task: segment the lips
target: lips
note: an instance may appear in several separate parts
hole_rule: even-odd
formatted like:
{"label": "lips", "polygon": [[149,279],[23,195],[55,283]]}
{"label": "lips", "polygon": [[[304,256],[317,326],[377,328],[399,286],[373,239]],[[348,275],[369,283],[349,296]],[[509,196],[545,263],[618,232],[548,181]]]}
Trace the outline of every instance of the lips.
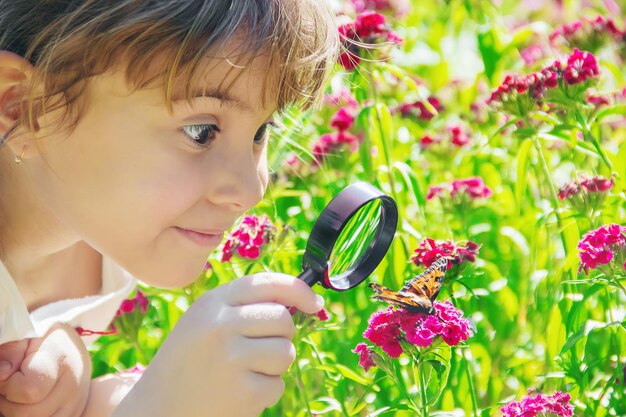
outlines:
{"label": "lips", "polygon": [[179,234],[184,237],[188,240],[197,245],[204,247],[216,247],[222,241],[224,234],[224,230],[214,229],[187,229],[179,227],[175,227]]}

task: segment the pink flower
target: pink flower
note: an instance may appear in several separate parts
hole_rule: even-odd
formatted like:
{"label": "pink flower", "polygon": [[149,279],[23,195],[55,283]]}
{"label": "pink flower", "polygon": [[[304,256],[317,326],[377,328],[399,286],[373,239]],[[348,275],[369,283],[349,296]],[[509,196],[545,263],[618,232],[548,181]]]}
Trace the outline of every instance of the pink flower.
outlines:
{"label": "pink flower", "polygon": [[346,131],[336,131],[338,132],[329,133],[322,135],[318,142],[314,143],[312,152],[314,157],[314,165],[320,165],[328,155],[347,147],[353,152],[357,151],[360,140],[359,138]]}
{"label": "pink flower", "polygon": [[341,107],[338,111],[332,118],[330,123],[331,127],[334,127],[340,131],[344,131],[350,129],[354,123],[354,117],[351,111],[345,107]]}
{"label": "pink flower", "polygon": [[567,84],[577,84],[586,81],[587,79],[597,77],[599,73],[597,62],[593,54],[574,49],[574,51],[568,58],[567,65],[563,72],[563,78]]}
{"label": "pink flower", "polygon": [[430,200],[436,197],[442,197],[448,194],[452,198],[458,195],[461,196],[466,195],[471,199],[486,198],[492,195],[492,190],[484,184],[482,178],[478,177],[470,177],[472,178],[454,180],[448,184],[442,184],[438,186],[433,186],[429,188],[427,195],[427,200]]}
{"label": "pink flower", "polygon": [[267,216],[244,216],[240,225],[233,230],[222,248],[222,262],[226,262],[230,260],[235,253],[244,258],[255,259],[259,257],[261,248],[272,240],[275,234],[276,226],[271,222]]}
{"label": "pink flower", "polygon": [[137,311],[141,311],[142,315],[147,312],[149,301],[138,288],[137,290],[136,296],[130,299],[123,300],[121,304],[116,313],[116,317],[123,315],[128,315],[134,312],[137,306]]}
{"label": "pink flower", "polygon": [[544,105],[544,101],[549,100],[548,91],[559,87],[564,88],[568,85],[578,84],[597,79],[599,72],[597,62],[593,54],[575,49],[573,53],[567,58],[567,62],[563,63],[558,60],[537,72],[525,76],[507,75],[501,85],[492,91],[487,103],[494,108],[504,110],[510,114],[518,116],[524,116],[531,110]]}
{"label": "pink flower", "polygon": [[610,264],[613,259],[617,259],[617,264],[613,268],[619,268],[626,269],[626,263],[623,262],[626,257],[626,228],[617,224],[611,224],[602,226],[585,234],[579,243],[578,246],[581,263],[579,271],[584,270],[586,275],[590,269],[595,269],[602,265]]}
{"label": "pink flower", "polygon": [[395,309],[391,306],[386,310],[374,313],[369,319],[368,327],[362,335],[371,342],[380,348],[389,356],[393,358],[399,357],[403,352],[401,341],[420,347],[429,347],[440,337],[447,345],[454,346],[472,336],[473,332],[469,320],[463,317],[463,312],[452,305],[449,301],[434,303],[435,313],[431,315],[411,313],[403,309]]}
{"label": "pink flower", "polygon": [[526,65],[529,66],[533,64],[545,56],[545,52],[542,46],[537,44],[533,44],[521,50],[520,54]]}
{"label": "pink flower", "polygon": [[359,343],[352,352],[359,354],[359,365],[367,372],[371,367],[376,366],[373,359],[375,354],[371,348],[367,344],[363,343]]}
{"label": "pink flower", "polygon": [[445,128],[449,133],[451,137],[451,142],[453,146],[457,147],[461,147],[466,145],[470,143],[471,138],[468,132],[464,131],[461,126],[457,125],[450,125]]}
{"label": "pink flower", "polygon": [[315,314],[320,321],[328,321],[329,319],[329,315],[328,311],[324,308],[322,308],[322,309],[315,313]]}
{"label": "pink flower", "polygon": [[410,9],[410,4],[409,0],[351,0],[353,5],[356,12],[359,13],[363,12],[367,10],[384,11],[390,10],[397,16],[401,16],[407,13]]}
{"label": "pink flower", "polygon": [[[396,110],[400,113],[402,117],[407,118],[413,118],[426,121],[430,120],[436,115],[432,111],[427,108],[422,101],[416,101],[412,103],[405,103],[400,105]],[[435,109],[437,113],[441,112],[444,108],[438,99],[434,96],[429,96],[427,102]]]}
{"label": "pink flower", "polygon": [[458,265],[464,262],[475,262],[480,246],[472,241],[468,241],[465,245],[459,245],[450,240],[444,241],[436,241],[430,238],[424,238],[418,245],[414,251],[415,255],[411,259],[416,265],[420,266],[429,267],[439,258],[446,257],[452,261],[448,264],[450,269],[454,265]]}
{"label": "pink flower", "polygon": [[392,31],[386,21],[385,16],[372,11],[364,11],[358,15],[354,21],[342,25],[338,27],[339,36],[343,46],[343,50],[338,59],[339,63],[347,70],[353,70],[360,62],[361,47],[357,43],[374,44],[382,42],[388,42],[396,44],[402,41],[396,33]]}
{"label": "pink flower", "polygon": [[565,43],[571,48],[577,48],[593,52],[596,52],[606,45],[615,42],[621,42],[624,36],[624,32],[619,30],[612,19],[598,16],[594,19],[584,18],[578,21],[571,22],[561,26],[554,30],[550,36],[550,42],[554,45]]}
{"label": "pink flower", "polygon": [[570,395],[558,391],[550,396],[540,394],[533,396],[524,397],[520,402],[513,401],[509,403],[501,408],[504,417],[533,417],[550,413],[562,417],[572,417],[574,408],[573,405],[569,404],[570,399]]}

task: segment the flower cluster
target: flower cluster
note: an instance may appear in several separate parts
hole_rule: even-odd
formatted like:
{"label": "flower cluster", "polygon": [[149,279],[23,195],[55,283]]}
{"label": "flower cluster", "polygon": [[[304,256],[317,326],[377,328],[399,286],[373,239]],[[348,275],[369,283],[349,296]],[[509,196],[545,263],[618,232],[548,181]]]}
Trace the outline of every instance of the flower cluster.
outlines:
{"label": "flower cluster", "polygon": [[606,178],[599,176],[595,176],[591,178],[583,177],[572,181],[562,186],[559,190],[557,195],[562,200],[566,200],[571,204],[573,208],[586,215],[591,216],[594,210],[600,208],[609,191],[613,188],[614,183],[612,178]]}
{"label": "flower cluster", "polygon": [[584,270],[586,275],[590,269],[595,269],[603,265],[614,264],[611,270],[626,270],[626,227],[615,224],[611,224],[602,226],[585,234],[578,244],[579,254],[581,262],[579,270]]}
{"label": "flower cluster", "polygon": [[568,56],[566,63],[557,60],[552,65],[545,67],[539,71],[525,76],[507,75],[502,84],[492,91],[487,103],[494,108],[504,110],[512,115],[523,116],[537,106],[542,106],[545,100],[549,101],[548,92],[559,87],[566,89],[570,86],[596,80],[599,74],[598,64],[594,55],[590,53],[574,49],[573,53]]}
{"label": "flower cluster", "polygon": [[397,107],[396,111],[400,113],[402,117],[425,121],[429,121],[438,113],[444,109],[444,107],[436,97],[430,96],[427,100],[428,104],[437,112],[434,113],[420,100],[410,103],[404,103]]}
{"label": "flower cluster", "polygon": [[387,23],[384,15],[371,11],[364,11],[358,15],[354,21],[341,25],[338,29],[344,52],[340,54],[338,59],[340,64],[347,70],[352,70],[358,66],[361,60],[361,54],[364,49],[362,45],[372,45],[384,42],[388,42],[396,45],[402,41],[395,32],[391,29]]}
{"label": "flower cluster", "polygon": [[420,242],[418,246],[414,251],[415,255],[410,260],[419,266],[429,267],[438,259],[444,257],[449,258],[448,270],[454,265],[459,265],[465,262],[474,263],[481,247],[474,242],[469,241],[464,245],[459,245],[450,240],[444,241],[436,241],[430,238],[425,238]]}
{"label": "flower cluster", "polygon": [[270,242],[274,237],[276,230],[276,226],[271,222],[267,216],[256,216],[253,215],[244,217],[240,225],[231,233],[222,250],[222,256],[221,261],[226,262],[230,260],[235,253],[244,258],[255,259],[259,257],[262,246]]}
{"label": "flower cluster", "polygon": [[520,402],[514,401],[509,403],[501,408],[504,417],[531,417],[549,415],[564,417],[572,417],[574,407],[569,403],[570,399],[570,394],[557,391],[552,395],[539,394],[534,396],[530,396],[524,397]]}
{"label": "flower cluster", "polygon": [[[462,126],[455,124],[446,126],[445,130],[446,136],[433,135],[426,135],[421,138],[419,142],[420,147],[424,149],[429,148],[434,145],[443,144],[445,139],[455,148],[460,148],[471,143],[471,132],[464,130]],[[445,147],[444,151],[449,152],[449,147]]]}
{"label": "flower cluster", "polygon": [[410,9],[410,0],[351,0],[354,10],[359,13],[369,10],[382,11],[392,11],[397,16],[405,15]]}
{"label": "flower cluster", "polygon": [[116,313],[116,317],[123,315],[127,315],[132,313],[135,311],[140,311],[143,315],[147,312],[149,301],[147,297],[138,289],[135,297],[131,299],[125,299],[121,304]]}
{"label": "flower cluster", "polygon": [[489,187],[485,185],[481,177],[470,177],[472,178],[454,180],[450,183],[446,183],[430,187],[427,194],[427,200],[430,200],[436,197],[441,197],[447,195],[454,199],[456,195],[460,198],[467,196],[471,199],[486,198],[492,195],[492,191]]}
{"label": "flower cluster", "polygon": [[[386,310],[374,313],[369,319],[368,327],[362,335],[375,345],[381,348],[389,357],[397,358],[405,351],[401,343],[406,343],[423,349],[442,341],[451,346],[455,346],[473,335],[470,321],[463,317],[463,312],[452,305],[449,301],[434,303],[435,313],[431,315],[410,313],[403,309],[395,309],[391,306]],[[368,349],[367,345],[363,346],[359,343],[353,352],[363,355],[363,364],[367,363],[368,368],[373,364],[366,359],[372,357],[367,353]]]}
{"label": "flower cluster", "polygon": [[623,31],[619,30],[612,19],[598,16],[594,19],[584,18],[580,20],[568,23],[559,27],[552,32],[549,37],[550,41],[553,45],[564,43],[571,48],[578,48],[592,52],[596,52],[609,43],[623,41],[625,34]]}
{"label": "flower cluster", "polygon": [[597,108],[607,105],[611,105],[617,103],[624,102],[626,99],[626,88],[610,93],[606,94],[588,94],[586,98],[587,103],[592,105]]}

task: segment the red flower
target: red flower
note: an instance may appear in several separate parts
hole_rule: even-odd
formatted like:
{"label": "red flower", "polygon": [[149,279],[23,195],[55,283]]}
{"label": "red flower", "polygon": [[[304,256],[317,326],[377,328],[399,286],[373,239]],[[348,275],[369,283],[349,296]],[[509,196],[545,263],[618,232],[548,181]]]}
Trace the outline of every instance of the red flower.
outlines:
{"label": "red flower", "polygon": [[367,372],[371,367],[376,366],[374,360],[375,354],[371,347],[364,343],[359,343],[352,352],[359,354],[359,365]]}
{"label": "red flower", "polygon": [[357,16],[355,21],[344,24],[338,27],[339,36],[343,46],[343,52],[339,55],[338,62],[347,70],[353,70],[359,64],[361,48],[357,43],[376,44],[381,42],[400,43],[401,39],[389,28],[383,15],[372,11],[365,11]]}
{"label": "red flower", "polygon": [[482,178],[478,177],[471,177],[471,178],[455,180],[448,184],[446,183],[436,186],[429,187],[427,196],[427,200],[430,200],[436,197],[441,197],[448,193],[451,198],[453,198],[458,195],[466,195],[471,199],[486,198],[492,195],[492,190],[484,184]]}
{"label": "red flower", "polygon": [[591,231],[584,235],[578,245],[579,252],[579,256],[581,260],[580,270],[584,270],[586,275],[590,269],[595,269],[602,265],[610,264],[612,260],[617,258],[617,264],[613,268],[622,269],[626,269],[626,265],[625,261],[626,255],[626,228],[617,224],[610,224]]}
{"label": "red flower", "polygon": [[[431,120],[436,114],[432,112],[425,106],[423,102],[418,100],[412,103],[405,103],[400,105],[397,109],[404,118],[411,117],[426,121]],[[439,113],[444,108],[438,99],[434,96],[430,96],[427,100],[430,105]]]}
{"label": "red flower", "polygon": [[590,78],[597,77],[599,73],[597,62],[593,54],[574,49],[574,51],[568,58],[567,65],[563,72],[563,76],[567,84],[576,84],[581,83]]}
{"label": "red flower", "polygon": [[273,238],[275,233],[276,227],[266,216],[256,217],[258,216],[245,216],[239,226],[232,232],[222,248],[222,262],[228,262],[236,252],[242,258],[257,259],[260,255],[260,250],[262,246],[270,242]]}
{"label": "red flower", "polygon": [[351,111],[345,107],[341,107],[331,120],[330,125],[341,131],[350,129],[354,123],[354,117]]}
{"label": "red flower", "polygon": [[469,241],[464,245],[459,245],[450,240],[444,241],[436,241],[430,238],[424,238],[418,245],[414,251],[415,255],[410,259],[418,266],[430,267],[433,262],[440,258],[446,257],[452,261],[449,264],[449,269],[454,265],[459,265],[465,262],[475,263],[480,247],[476,242]]}
{"label": "red flower", "polygon": [[368,327],[362,335],[375,345],[380,347],[389,356],[393,358],[399,357],[403,352],[401,342],[406,342],[419,347],[428,347],[439,337],[450,346],[455,346],[462,341],[466,340],[474,334],[469,320],[463,317],[463,312],[452,305],[449,301],[434,303],[435,313],[431,315],[409,313],[403,309],[395,309],[391,306],[385,310],[372,314],[368,322]]}

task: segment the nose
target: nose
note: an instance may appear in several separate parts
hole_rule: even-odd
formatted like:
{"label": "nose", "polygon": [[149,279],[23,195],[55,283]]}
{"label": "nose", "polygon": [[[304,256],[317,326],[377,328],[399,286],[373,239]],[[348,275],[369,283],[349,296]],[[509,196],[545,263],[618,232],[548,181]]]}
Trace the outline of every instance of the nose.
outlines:
{"label": "nose", "polygon": [[267,187],[268,175],[266,159],[264,155],[256,155],[251,147],[244,150],[238,149],[234,146],[225,145],[223,152],[213,152],[214,159],[208,163],[210,172],[207,177],[208,189],[206,198],[212,203],[234,211],[242,213],[255,206],[262,198]]}

